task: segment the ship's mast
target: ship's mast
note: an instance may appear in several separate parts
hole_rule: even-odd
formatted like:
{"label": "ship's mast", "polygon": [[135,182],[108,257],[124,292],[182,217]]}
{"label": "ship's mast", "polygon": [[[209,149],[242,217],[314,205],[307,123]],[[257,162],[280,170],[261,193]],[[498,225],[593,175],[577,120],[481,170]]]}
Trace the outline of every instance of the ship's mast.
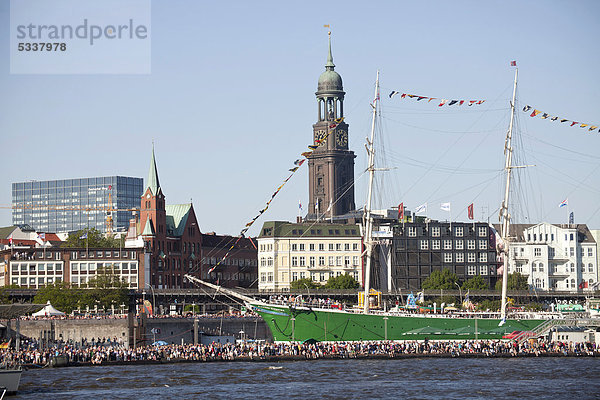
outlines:
{"label": "ship's mast", "polygon": [[373,113],[370,140],[367,140],[367,150],[369,158],[368,165],[369,177],[369,181],[367,202],[365,208],[365,226],[364,239],[366,247],[366,264],[364,274],[364,312],[366,315],[369,311],[370,276],[373,243],[372,240],[372,219],[371,214],[372,192],[375,168],[374,167],[374,148],[373,144],[377,111],[379,100],[379,71],[377,71],[377,76],[375,86],[375,92],[374,99],[372,103]]}
{"label": "ship's mast", "polygon": [[513,168],[512,163],[512,155],[513,151],[511,143],[512,139],[512,133],[514,121],[516,92],[517,86],[518,68],[515,68],[515,72],[513,92],[511,106],[511,117],[508,131],[505,142],[505,160],[506,182],[504,199],[500,211],[500,216],[502,223],[501,237],[503,242],[503,250],[502,248],[503,260],[502,291],[501,308],[501,316],[503,322],[506,318],[506,305],[507,293],[508,271],[509,245],[509,234],[510,216],[508,209],[510,190],[511,173]]}

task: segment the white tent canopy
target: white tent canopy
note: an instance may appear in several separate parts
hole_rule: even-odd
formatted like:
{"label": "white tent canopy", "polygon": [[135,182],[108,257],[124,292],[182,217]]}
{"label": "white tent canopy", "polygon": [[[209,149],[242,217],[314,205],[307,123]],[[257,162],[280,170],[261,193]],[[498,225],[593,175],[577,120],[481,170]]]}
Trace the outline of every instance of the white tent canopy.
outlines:
{"label": "white tent canopy", "polygon": [[65,313],[58,310],[51,305],[50,301],[48,301],[46,305],[46,306],[39,311],[32,314],[32,316],[36,317],[41,316],[63,316],[66,314]]}

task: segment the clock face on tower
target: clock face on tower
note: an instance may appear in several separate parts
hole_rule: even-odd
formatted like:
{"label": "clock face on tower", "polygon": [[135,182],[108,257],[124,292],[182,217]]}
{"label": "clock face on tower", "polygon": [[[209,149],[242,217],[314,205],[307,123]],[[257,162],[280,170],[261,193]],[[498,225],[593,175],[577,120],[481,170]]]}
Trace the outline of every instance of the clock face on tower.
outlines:
{"label": "clock face on tower", "polygon": [[327,132],[326,130],[319,130],[315,132],[315,145],[323,146],[326,142]]}
{"label": "clock face on tower", "polygon": [[336,141],[337,145],[343,147],[347,146],[348,142],[348,135],[346,131],[340,130],[339,130],[336,135]]}

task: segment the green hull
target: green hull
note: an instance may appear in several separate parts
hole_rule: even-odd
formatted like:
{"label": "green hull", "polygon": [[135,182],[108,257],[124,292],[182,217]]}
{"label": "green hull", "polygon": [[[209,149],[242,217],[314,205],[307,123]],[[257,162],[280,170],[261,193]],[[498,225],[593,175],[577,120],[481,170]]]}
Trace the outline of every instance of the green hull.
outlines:
{"label": "green hull", "polygon": [[251,306],[264,320],[269,327],[275,342],[315,340],[320,341],[400,340],[422,340],[427,338],[431,340],[501,339],[503,335],[518,331],[531,331],[546,320],[541,319],[507,320],[503,326],[499,327],[500,319],[453,318],[438,316],[407,316],[352,313],[334,310],[312,309],[304,307],[292,308],[286,306],[268,305],[256,303]]}

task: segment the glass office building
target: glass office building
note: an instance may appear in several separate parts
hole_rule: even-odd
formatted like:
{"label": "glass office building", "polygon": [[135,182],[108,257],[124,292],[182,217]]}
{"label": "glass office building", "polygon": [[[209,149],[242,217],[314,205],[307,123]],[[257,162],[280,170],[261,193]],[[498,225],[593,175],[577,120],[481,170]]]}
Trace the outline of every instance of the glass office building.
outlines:
{"label": "glass office building", "polygon": [[132,215],[131,209],[140,207],[140,199],[143,192],[143,178],[117,176],[101,177],[44,181],[31,181],[12,184],[12,221],[14,225],[27,224],[38,231],[51,232],[70,232],[87,228],[95,228],[102,232],[106,232],[106,226],[107,209],[109,205],[109,193],[112,193],[112,209],[118,210],[112,212],[113,226],[113,231],[126,230]]}

